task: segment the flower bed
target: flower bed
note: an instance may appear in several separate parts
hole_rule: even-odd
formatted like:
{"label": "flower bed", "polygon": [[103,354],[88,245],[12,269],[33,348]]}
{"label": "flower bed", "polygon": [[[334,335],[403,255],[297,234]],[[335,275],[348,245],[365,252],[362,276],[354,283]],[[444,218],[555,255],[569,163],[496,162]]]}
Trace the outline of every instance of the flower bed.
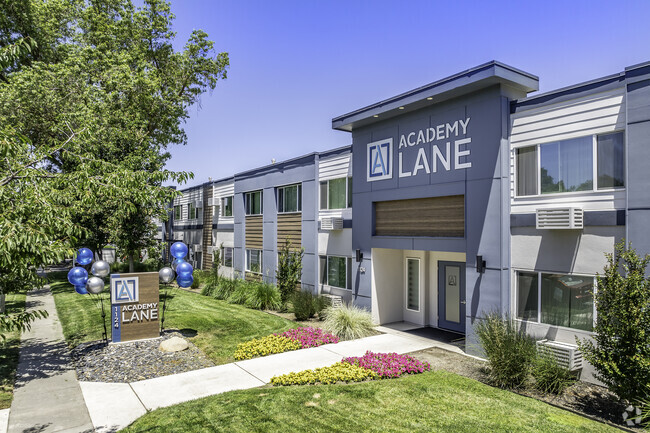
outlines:
{"label": "flower bed", "polygon": [[293,329],[274,335],[280,335],[291,339],[300,342],[303,348],[317,347],[325,344],[338,343],[339,339],[335,335],[326,332],[319,328],[307,327],[301,327],[299,328]]}
{"label": "flower bed", "polygon": [[252,340],[238,345],[234,355],[235,360],[242,360],[305,348],[316,347],[325,344],[334,343],[338,343],[338,338],[317,328],[307,327],[302,327],[277,334],[273,334],[266,337]]}
{"label": "flower bed", "polygon": [[369,351],[362,357],[353,357],[345,358],[340,362],[331,366],[273,377],[270,382],[275,385],[329,384],[339,382],[356,382],[368,380],[391,378],[396,378],[406,374],[415,374],[430,370],[429,363],[420,361],[407,355],[401,355],[394,353],[374,353]]}

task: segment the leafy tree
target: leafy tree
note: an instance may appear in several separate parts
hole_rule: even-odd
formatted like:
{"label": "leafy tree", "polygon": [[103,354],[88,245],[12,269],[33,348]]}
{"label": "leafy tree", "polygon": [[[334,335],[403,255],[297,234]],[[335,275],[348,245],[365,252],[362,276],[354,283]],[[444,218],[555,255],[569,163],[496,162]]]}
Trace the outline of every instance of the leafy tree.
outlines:
{"label": "leafy tree", "polygon": [[609,389],[621,398],[634,403],[648,397],[646,385],[650,383],[650,281],[646,276],[646,269],[650,259],[648,255],[642,258],[630,247],[626,248],[625,241],[616,245],[615,254],[607,254],[608,263],[602,276],[598,276],[598,284],[594,296],[597,313],[596,323],[594,329],[594,342],[584,339],[578,343],[586,358],[595,368],[597,372],[596,377],[607,385]]}
{"label": "leafy tree", "polygon": [[278,266],[276,272],[276,280],[278,288],[280,292],[282,305],[286,307],[287,302],[291,299],[299,284],[301,279],[302,269],[302,260],[304,253],[303,247],[299,250],[293,248],[289,239],[286,239],[284,244],[280,250],[278,260]]}

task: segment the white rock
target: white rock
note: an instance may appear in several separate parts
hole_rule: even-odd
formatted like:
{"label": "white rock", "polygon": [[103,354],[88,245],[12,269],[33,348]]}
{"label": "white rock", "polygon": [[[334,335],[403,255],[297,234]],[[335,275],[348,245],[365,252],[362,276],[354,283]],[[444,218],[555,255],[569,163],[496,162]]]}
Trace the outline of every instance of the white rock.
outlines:
{"label": "white rock", "polygon": [[182,351],[188,349],[189,345],[187,341],[182,338],[178,337],[173,337],[160,343],[159,350],[166,352],[177,352]]}

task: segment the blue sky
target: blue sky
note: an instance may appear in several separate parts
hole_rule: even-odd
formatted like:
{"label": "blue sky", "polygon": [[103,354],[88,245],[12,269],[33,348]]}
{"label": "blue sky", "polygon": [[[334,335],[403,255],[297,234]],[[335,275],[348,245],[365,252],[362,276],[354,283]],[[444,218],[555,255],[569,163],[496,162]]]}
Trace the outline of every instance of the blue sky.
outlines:
{"label": "blue sky", "polygon": [[650,60],[650,1],[430,1],[202,0],[174,0],[172,4],[179,49],[194,28],[206,30],[218,51],[229,52],[231,66],[226,80],[220,82],[213,92],[202,97],[201,104],[190,109],[191,117],[185,126],[188,137],[187,146],[172,146],[168,169],[194,172],[195,178],[181,188],[228,176],[238,172],[312,152],[351,144],[350,134],[330,129],[332,118],[491,60],[498,60],[540,77],[540,93],[622,71],[627,66]]}

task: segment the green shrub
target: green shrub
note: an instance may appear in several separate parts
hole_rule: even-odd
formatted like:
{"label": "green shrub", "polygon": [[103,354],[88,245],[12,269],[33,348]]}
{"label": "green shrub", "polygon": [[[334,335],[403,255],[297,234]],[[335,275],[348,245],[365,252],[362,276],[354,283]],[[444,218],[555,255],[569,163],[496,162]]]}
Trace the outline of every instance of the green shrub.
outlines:
{"label": "green shrub", "polygon": [[551,352],[541,347],[535,359],[532,369],[532,374],[535,379],[535,388],[546,393],[561,394],[565,389],[574,384],[577,380],[576,375],[563,366],[559,364]]}
{"label": "green shrub", "polygon": [[199,269],[195,269],[192,274],[194,279],[192,285],[191,284],[191,289],[198,289],[202,283],[204,278],[205,273],[201,270]]}
{"label": "green shrub", "polygon": [[262,282],[255,282],[250,285],[251,287],[247,304],[252,308],[263,310],[276,310],[281,307],[280,294],[278,288],[270,283]]}
{"label": "green shrub", "polygon": [[325,384],[330,384],[338,382],[359,382],[364,380],[377,378],[377,374],[372,370],[348,363],[342,362],[338,362],[333,365],[312,370],[306,370],[273,377],[270,382],[274,385],[295,385],[314,384],[318,383]]}
{"label": "green shrub", "polygon": [[300,281],[302,273],[302,259],[304,255],[304,248],[297,251],[292,250],[290,240],[286,239],[284,244],[280,250],[278,256],[278,264],[276,272],[276,279],[281,298],[282,304],[284,308],[290,300]]}
{"label": "green shrub", "polygon": [[324,311],[326,317],[323,326],[324,329],[332,333],[343,340],[348,340],[360,338],[368,336],[373,333],[373,325],[370,313],[356,306],[344,304],[338,307],[332,307],[328,308]]}
{"label": "green shrub", "polygon": [[316,314],[314,299],[315,297],[311,291],[307,290],[303,290],[301,291],[297,291],[293,294],[292,303],[292,310],[295,314],[296,320],[301,321],[305,321],[312,317]]}
{"label": "green shrub", "polygon": [[228,295],[227,302],[234,304],[247,305],[249,298],[249,294],[251,290],[250,282],[243,280],[239,280],[235,285],[234,290]]}
{"label": "green shrub", "polygon": [[517,388],[523,386],[528,378],[536,355],[535,341],[518,328],[516,323],[510,318],[503,319],[498,313],[490,313],[487,318],[476,325],[475,330],[487,358],[489,367],[489,376],[494,385],[504,388]]}
{"label": "green shrub", "polygon": [[251,359],[251,358],[289,351],[301,349],[302,347],[301,343],[287,337],[276,335],[271,335],[253,340],[238,345],[233,357],[237,360]]}
{"label": "green shrub", "polygon": [[584,356],[594,367],[597,373],[595,376],[620,398],[632,403],[647,398],[646,391],[640,384],[650,384],[650,280],[646,276],[646,269],[650,260],[650,256],[641,257],[631,248],[627,249],[624,241],[617,244],[613,255],[607,254],[608,263],[605,268],[603,276],[598,276],[598,288],[594,294],[597,316],[594,332],[593,341],[586,339],[577,342]]}
{"label": "green shrub", "polygon": [[241,283],[242,280],[236,278],[234,279],[227,278],[221,277],[218,282],[218,283],[213,292],[213,297],[217,299],[224,300],[228,300],[231,295]]}

